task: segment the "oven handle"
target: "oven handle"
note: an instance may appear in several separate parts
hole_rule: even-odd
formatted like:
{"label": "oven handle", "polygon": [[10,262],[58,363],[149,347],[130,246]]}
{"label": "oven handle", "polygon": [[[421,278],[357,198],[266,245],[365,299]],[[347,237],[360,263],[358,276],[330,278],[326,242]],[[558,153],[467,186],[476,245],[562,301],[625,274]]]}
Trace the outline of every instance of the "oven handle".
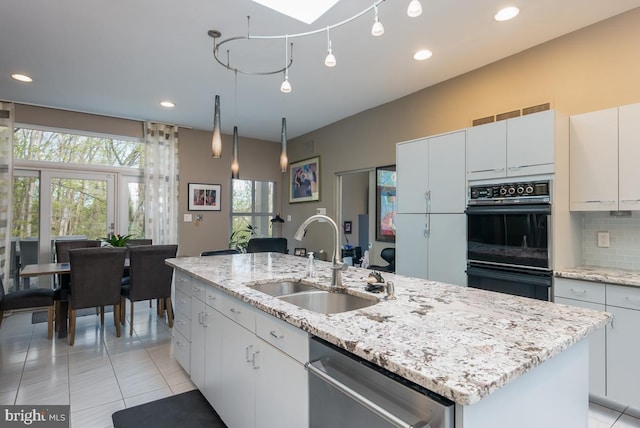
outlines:
{"label": "oven handle", "polygon": [[545,274],[541,274],[537,273],[533,274],[520,273],[513,271],[488,268],[484,268],[473,266],[468,266],[466,271],[468,276],[473,276],[491,279],[512,281],[516,280],[521,283],[540,286],[550,287],[552,282],[552,277],[551,273]]}
{"label": "oven handle", "polygon": [[515,204],[511,205],[468,205],[465,211],[466,215],[508,214],[542,214],[551,215],[551,204],[530,204],[526,205]]}
{"label": "oven handle", "polygon": [[386,421],[395,426],[401,428],[430,428],[430,423],[421,421],[416,424],[411,424],[406,422],[355,391],[351,388],[329,375],[323,370],[312,365],[317,362],[306,362],[304,365],[308,372],[316,376],[323,381],[329,384],[347,396],[382,418]]}

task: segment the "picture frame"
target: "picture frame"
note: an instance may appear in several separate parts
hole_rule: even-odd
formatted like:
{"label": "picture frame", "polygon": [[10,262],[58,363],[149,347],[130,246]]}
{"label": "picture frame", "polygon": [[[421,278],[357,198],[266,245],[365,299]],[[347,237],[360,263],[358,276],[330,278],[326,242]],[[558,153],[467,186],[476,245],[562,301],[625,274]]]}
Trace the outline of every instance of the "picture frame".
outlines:
{"label": "picture frame", "polygon": [[320,157],[314,157],[289,164],[289,202],[292,203],[316,201],[320,200]]}
{"label": "picture frame", "polygon": [[395,242],[395,217],[397,210],[396,193],[397,185],[396,164],[376,168],[376,241],[389,242]]}
{"label": "picture frame", "polygon": [[188,211],[221,211],[221,185],[216,184],[188,183]]}
{"label": "picture frame", "polygon": [[344,221],[343,224],[343,228],[344,234],[352,234],[352,221]]}
{"label": "picture frame", "polygon": [[295,248],[294,251],[294,255],[297,256],[306,257],[306,248]]}

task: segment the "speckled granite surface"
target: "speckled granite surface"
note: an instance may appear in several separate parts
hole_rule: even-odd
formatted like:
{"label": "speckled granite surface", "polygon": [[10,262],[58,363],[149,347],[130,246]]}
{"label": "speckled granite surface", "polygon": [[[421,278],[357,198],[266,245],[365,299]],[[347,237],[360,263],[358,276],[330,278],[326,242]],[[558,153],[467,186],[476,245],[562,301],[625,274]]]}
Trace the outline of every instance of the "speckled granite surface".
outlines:
{"label": "speckled granite surface", "polygon": [[[306,260],[300,257],[271,253],[258,253],[211,257],[193,257],[170,259],[168,263],[198,279],[204,280],[224,291],[264,311],[429,389],[462,405],[472,404],[575,343],[608,322],[610,316],[605,313],[501,294],[390,274],[383,274],[386,280],[394,281],[397,300],[382,300],[377,304],[360,310],[328,315],[311,312],[251,289],[245,285],[276,279],[298,279],[303,277]],[[351,268],[342,276],[349,293],[373,297],[383,297],[363,291],[368,270]],[[321,287],[330,285],[330,263],[317,261],[319,276],[313,281]]]}
{"label": "speckled granite surface", "polygon": [[594,266],[580,266],[578,267],[562,269],[554,272],[555,276],[565,278],[622,285],[640,287],[640,271],[628,270],[617,268],[613,268]]}

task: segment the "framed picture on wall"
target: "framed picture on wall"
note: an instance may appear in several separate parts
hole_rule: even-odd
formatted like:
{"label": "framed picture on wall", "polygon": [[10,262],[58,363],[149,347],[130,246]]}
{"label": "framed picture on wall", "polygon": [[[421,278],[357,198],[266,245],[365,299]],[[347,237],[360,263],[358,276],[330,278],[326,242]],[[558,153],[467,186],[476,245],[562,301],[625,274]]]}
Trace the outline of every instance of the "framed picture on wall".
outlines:
{"label": "framed picture on wall", "polygon": [[289,193],[289,203],[316,201],[320,200],[320,161],[319,157],[314,157],[290,164]]}
{"label": "framed picture on wall", "polygon": [[396,194],[397,185],[396,166],[391,164],[390,166],[376,167],[376,240],[386,242],[395,242],[395,216],[397,211]]}
{"label": "framed picture on wall", "polygon": [[188,211],[220,211],[221,209],[220,199],[221,193],[221,186],[216,184],[211,184],[189,183],[188,186]]}

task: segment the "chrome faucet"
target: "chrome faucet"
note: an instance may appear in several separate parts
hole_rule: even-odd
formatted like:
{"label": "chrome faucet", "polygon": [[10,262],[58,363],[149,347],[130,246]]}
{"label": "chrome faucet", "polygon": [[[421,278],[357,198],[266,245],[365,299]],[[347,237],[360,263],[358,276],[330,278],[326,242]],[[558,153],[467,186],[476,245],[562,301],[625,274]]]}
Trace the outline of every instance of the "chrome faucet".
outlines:
{"label": "chrome faucet", "polygon": [[349,266],[342,261],[340,247],[340,232],[337,225],[334,220],[327,216],[319,213],[308,218],[303,222],[295,233],[294,238],[301,242],[305,235],[307,226],[314,221],[319,221],[323,220],[328,222],[332,226],[334,233],[334,252],[332,258],[332,281],[331,286],[342,287],[342,271],[346,271]]}

